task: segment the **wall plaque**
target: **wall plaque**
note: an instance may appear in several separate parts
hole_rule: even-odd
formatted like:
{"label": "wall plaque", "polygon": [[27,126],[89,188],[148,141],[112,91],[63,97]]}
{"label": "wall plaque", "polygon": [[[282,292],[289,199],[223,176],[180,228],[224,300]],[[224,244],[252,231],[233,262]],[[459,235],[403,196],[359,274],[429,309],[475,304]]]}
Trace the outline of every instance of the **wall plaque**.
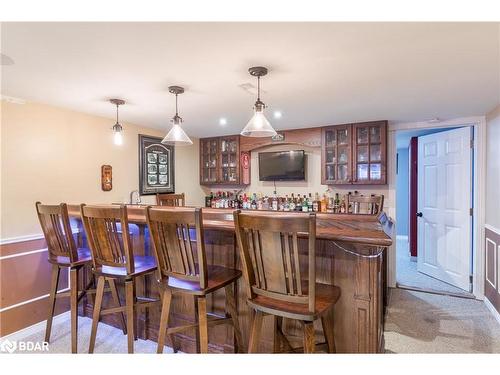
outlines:
{"label": "wall plaque", "polygon": [[141,195],[149,195],[159,193],[175,193],[174,176],[174,146],[162,144],[162,138],[148,136],[139,134],[139,191]]}
{"label": "wall plaque", "polygon": [[109,165],[102,165],[101,168],[101,187],[103,191],[111,191],[112,189],[112,167]]}

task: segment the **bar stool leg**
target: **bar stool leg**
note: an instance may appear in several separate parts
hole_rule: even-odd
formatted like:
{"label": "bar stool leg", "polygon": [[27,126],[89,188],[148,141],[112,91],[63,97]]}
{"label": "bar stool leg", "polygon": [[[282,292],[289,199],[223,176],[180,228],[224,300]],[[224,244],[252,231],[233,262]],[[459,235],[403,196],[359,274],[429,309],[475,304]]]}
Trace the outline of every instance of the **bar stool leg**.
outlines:
{"label": "bar stool leg", "polygon": [[134,349],[134,335],[135,337],[134,327],[134,280],[126,280],[125,283],[126,305],[127,330],[128,353],[133,353]]}
{"label": "bar stool leg", "polygon": [[[109,284],[113,300],[118,307],[119,307],[123,306],[121,305],[117,289],[116,284],[113,279],[109,278],[107,280]],[[123,334],[126,335],[127,333],[125,317],[123,312],[120,312],[120,321],[122,328]]]}
{"label": "bar stool leg", "polygon": [[52,265],[51,279],[51,283],[49,299],[49,309],[45,337],[45,342],[49,342],[50,338],[52,323],[54,314],[56,299],[57,290],[60,272],[60,269],[56,264]]}
{"label": "bar stool leg", "polygon": [[303,324],[304,335],[303,339],[304,349],[304,353],[314,353],[315,349],[315,343],[314,326],[314,322],[304,321]]}
{"label": "bar stool leg", "polygon": [[[161,309],[160,325],[158,337],[158,342],[157,353],[159,354],[163,353],[164,347],[165,338],[168,327],[168,322],[170,310],[170,306],[172,297],[171,291],[166,287],[163,293],[162,311]],[[174,342],[171,343],[175,346]],[[171,340],[173,341],[173,336]]]}
{"label": "bar stool leg", "polygon": [[103,276],[98,277],[98,278],[95,302],[93,314],[93,318],[89,346],[89,353],[93,353],[95,344],[97,328],[100,316],[103,295],[104,291],[105,279]]}
{"label": "bar stool leg", "polygon": [[233,283],[225,287],[226,301],[226,307],[231,317],[233,323],[234,333],[236,340],[237,344],[237,348],[239,352],[246,352],[244,343],[242,339],[238,316],[236,307],[236,303],[233,291]]}
{"label": "bar stool leg", "polygon": [[274,335],[273,340],[273,353],[277,353],[281,352],[281,337],[279,333],[281,328],[281,317],[277,316],[273,316],[273,331]]}
{"label": "bar stool leg", "polygon": [[[134,340],[138,340],[138,335],[139,331],[138,326],[138,310],[135,306],[134,309],[133,314],[134,332]],[[137,301],[137,281],[135,278],[133,281],[133,299],[134,307]]]}
{"label": "bar stool leg", "polygon": [[71,343],[72,353],[77,353],[77,345],[78,323],[78,268],[72,267],[70,270],[70,303],[71,325]]}
{"label": "bar stool leg", "polygon": [[254,314],[250,335],[248,352],[251,353],[256,353],[258,348],[258,346],[260,339],[261,331],[263,320],[263,313],[260,311],[255,311]]}
{"label": "bar stool leg", "polygon": [[200,353],[208,353],[208,330],[207,315],[206,302],[206,298],[203,296],[196,299],[198,307],[198,322],[200,349]]}
{"label": "bar stool leg", "polygon": [[332,321],[332,317],[327,316],[323,316],[321,319],[325,338],[327,343],[328,349],[328,353],[336,353],[336,350],[334,337],[334,333]]}

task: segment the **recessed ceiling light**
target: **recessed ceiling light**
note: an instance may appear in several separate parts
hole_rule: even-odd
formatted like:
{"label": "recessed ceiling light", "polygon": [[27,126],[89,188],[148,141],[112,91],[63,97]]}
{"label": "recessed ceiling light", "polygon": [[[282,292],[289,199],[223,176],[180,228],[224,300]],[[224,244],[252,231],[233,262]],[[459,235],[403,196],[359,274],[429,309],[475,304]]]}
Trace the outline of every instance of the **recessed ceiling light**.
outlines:
{"label": "recessed ceiling light", "polygon": [[281,111],[275,111],[274,113],[274,117],[275,119],[279,119],[282,118],[282,114]]}
{"label": "recessed ceiling light", "polygon": [[223,126],[227,125],[227,119],[225,118],[220,118],[219,123],[222,127]]}

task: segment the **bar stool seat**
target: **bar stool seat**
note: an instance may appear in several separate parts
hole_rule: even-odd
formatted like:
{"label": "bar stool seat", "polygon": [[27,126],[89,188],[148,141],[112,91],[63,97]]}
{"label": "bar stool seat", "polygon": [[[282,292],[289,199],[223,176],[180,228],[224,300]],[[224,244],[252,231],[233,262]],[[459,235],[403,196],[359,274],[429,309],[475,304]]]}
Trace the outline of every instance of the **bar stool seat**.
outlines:
{"label": "bar stool seat", "polygon": [[[174,290],[180,290],[185,293],[195,295],[204,295],[209,294],[234,282],[243,275],[240,270],[232,269],[219,266],[214,266],[208,265],[207,270],[208,274],[207,287],[201,289],[199,281],[193,281],[171,277],[173,276],[168,277],[168,286]],[[163,280],[164,283],[167,280]]]}
{"label": "bar stool seat", "polygon": [[[317,283],[315,285],[316,290],[315,307],[314,313],[309,311],[308,305],[296,303],[285,302],[265,296],[259,295],[252,299],[247,301],[248,305],[253,308],[264,312],[268,314],[279,316],[286,318],[308,321],[314,321],[323,315],[336,303],[340,296],[340,287],[318,283]],[[307,293],[308,291],[308,283],[302,281],[302,290]]]}
{"label": "bar stool seat", "polygon": [[93,271],[96,275],[107,277],[120,278],[130,278],[153,272],[157,269],[155,258],[152,256],[141,256],[133,255],[134,263],[134,272],[131,273],[127,273],[127,268],[114,266],[101,265],[95,268]]}
{"label": "bar stool seat", "polygon": [[80,265],[90,264],[91,260],[91,256],[90,249],[86,248],[77,248],[77,259],[72,262],[69,256],[58,256],[52,259],[49,258],[49,263],[56,264],[67,267],[74,267]]}

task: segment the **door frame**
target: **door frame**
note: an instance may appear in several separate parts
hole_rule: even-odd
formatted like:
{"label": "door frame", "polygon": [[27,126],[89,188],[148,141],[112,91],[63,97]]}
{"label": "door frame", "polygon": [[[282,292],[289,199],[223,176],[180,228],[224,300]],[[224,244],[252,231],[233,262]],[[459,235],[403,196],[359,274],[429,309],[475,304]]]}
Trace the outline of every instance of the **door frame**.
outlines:
{"label": "door frame", "polygon": [[[396,138],[397,132],[401,131],[459,127],[472,127],[474,139],[473,162],[473,178],[472,185],[473,195],[472,199],[473,207],[472,248],[473,294],[477,299],[484,299],[484,234],[485,212],[485,177],[486,155],[486,121],[484,116],[478,116],[431,122],[426,121],[403,123],[389,123],[388,176],[388,188],[389,202],[393,202],[387,206],[388,216],[396,218],[396,194]],[[388,286],[396,288],[396,240],[388,251]]]}

